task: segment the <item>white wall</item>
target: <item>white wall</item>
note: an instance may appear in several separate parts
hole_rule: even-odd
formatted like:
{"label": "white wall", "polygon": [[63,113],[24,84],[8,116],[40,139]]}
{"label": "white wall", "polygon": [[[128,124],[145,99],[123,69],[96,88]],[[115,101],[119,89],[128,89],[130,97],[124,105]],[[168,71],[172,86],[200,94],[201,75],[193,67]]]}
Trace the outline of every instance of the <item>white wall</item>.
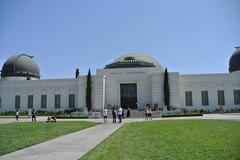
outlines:
{"label": "white wall", "polygon": [[[4,81],[0,81],[0,96],[2,99],[2,108],[0,108],[1,111],[14,111],[15,109],[15,95],[19,95],[21,96],[20,107],[21,111],[27,111],[28,105],[28,95],[33,95],[33,107],[37,110],[55,110],[54,102],[55,98],[55,94],[60,94],[61,96],[61,109],[68,109],[69,104],[68,97],[69,94],[73,94],[77,95],[77,84],[78,80],[74,79],[54,79],[50,80],[24,80]],[[43,95],[46,94],[47,96],[47,109],[42,109],[41,106],[41,95]]]}
{"label": "white wall", "polygon": [[138,109],[143,109],[144,105],[148,104],[152,105],[152,74],[161,73],[163,71],[156,67],[154,68],[121,68],[107,69],[97,70],[97,76],[100,77],[106,76],[106,92],[105,105],[107,106],[108,104],[113,105],[120,105],[121,101],[120,100],[120,84],[129,83],[136,83],[137,85],[137,97]]}
{"label": "white wall", "polygon": [[[137,85],[138,109],[143,109],[144,105],[148,103],[152,106],[154,102],[158,102],[163,105],[163,86],[164,76],[162,70],[156,67],[157,68],[133,68],[111,69],[103,69],[97,70],[97,74],[92,76],[92,98],[93,108],[97,110],[102,110],[103,105],[103,101],[105,101],[105,107],[109,104],[114,105],[120,105],[120,83],[136,83]],[[86,76],[81,76],[77,79],[60,79],[38,80],[4,80],[0,81],[0,92],[1,104],[0,111],[15,111],[15,95],[21,95],[21,110],[26,112],[28,105],[28,95],[34,95],[34,108],[37,110],[45,110],[41,108],[41,94],[47,94],[47,110],[56,110],[54,106],[55,94],[61,94],[61,109],[68,109],[69,105],[68,94],[75,94],[76,108],[85,108],[86,106],[85,100],[86,90]],[[185,107],[185,91],[192,91],[193,99],[193,106],[188,108],[206,109],[215,110],[215,108],[219,108],[217,96],[217,90],[223,89],[225,93],[225,108],[234,108],[239,106],[234,105],[234,101],[233,90],[240,89],[240,71],[230,74],[202,74],[180,75],[174,72],[169,72],[170,98],[170,102],[171,106]],[[209,106],[202,106],[201,97],[201,90],[208,90],[209,100]],[[103,76],[106,75],[105,99],[103,99]]]}
{"label": "white wall", "polygon": [[[224,90],[225,100],[225,108],[234,108],[239,106],[235,105],[234,104],[234,99],[233,90],[238,89],[240,88],[240,72],[237,73],[227,74],[200,74],[184,75],[180,75],[179,80],[180,88],[180,92],[181,106],[186,106],[185,101],[185,91],[192,91],[193,102],[193,106],[188,108],[206,109],[213,110],[217,108],[219,108],[218,103],[217,90]],[[201,91],[203,90],[208,90],[209,102],[209,106],[202,106]]]}

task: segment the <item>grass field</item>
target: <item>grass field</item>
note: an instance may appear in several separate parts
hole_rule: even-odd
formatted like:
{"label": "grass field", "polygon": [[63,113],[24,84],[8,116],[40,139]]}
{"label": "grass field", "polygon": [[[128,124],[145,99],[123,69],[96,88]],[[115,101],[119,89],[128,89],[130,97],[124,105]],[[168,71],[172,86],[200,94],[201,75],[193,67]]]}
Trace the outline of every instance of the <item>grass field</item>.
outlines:
{"label": "grass field", "polygon": [[38,122],[36,123],[21,123],[1,124],[0,127],[0,155],[1,155],[15,151],[32,145],[35,144],[49,140],[66,134],[74,132],[96,125],[98,123],[90,122],[66,122],[48,123]]}
{"label": "grass field", "polygon": [[116,132],[105,140],[95,148],[86,154],[81,160],[154,160],[229,160],[240,160],[240,121],[207,120],[167,120],[165,121],[156,121],[136,123],[126,124]]}

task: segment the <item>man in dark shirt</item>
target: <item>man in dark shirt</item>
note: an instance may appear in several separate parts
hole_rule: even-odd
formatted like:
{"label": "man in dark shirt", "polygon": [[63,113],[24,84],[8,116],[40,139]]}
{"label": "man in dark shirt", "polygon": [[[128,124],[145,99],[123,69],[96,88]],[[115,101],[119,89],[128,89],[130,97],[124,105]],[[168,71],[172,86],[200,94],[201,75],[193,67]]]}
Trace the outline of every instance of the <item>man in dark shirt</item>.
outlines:
{"label": "man in dark shirt", "polygon": [[116,110],[114,106],[112,110],[113,123],[116,123]]}
{"label": "man in dark shirt", "polygon": [[32,122],[36,122],[36,117],[34,109],[33,108],[31,113],[32,117]]}

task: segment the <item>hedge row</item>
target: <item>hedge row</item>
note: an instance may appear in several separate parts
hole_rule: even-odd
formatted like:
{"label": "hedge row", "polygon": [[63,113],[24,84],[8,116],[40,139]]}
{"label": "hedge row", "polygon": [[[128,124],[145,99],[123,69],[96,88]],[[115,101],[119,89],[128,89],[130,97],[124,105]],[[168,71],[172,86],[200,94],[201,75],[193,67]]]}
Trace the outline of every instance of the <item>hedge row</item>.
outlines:
{"label": "hedge row", "polygon": [[203,116],[203,114],[201,113],[192,113],[190,114],[176,115],[162,115],[162,117],[184,117],[197,116]]}

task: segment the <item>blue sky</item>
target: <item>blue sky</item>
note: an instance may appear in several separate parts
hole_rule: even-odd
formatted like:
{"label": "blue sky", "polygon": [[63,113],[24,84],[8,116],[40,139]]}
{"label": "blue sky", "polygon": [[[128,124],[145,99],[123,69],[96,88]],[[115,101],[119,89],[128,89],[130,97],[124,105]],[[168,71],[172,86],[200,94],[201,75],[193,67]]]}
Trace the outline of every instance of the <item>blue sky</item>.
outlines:
{"label": "blue sky", "polygon": [[148,0],[0,0],[0,66],[2,66],[5,60],[13,54],[20,53],[25,53],[34,56],[35,61],[39,64],[42,78],[70,78],[75,76],[75,68],[80,68],[80,74],[86,75],[89,67],[94,75],[96,69],[103,68],[105,65],[110,63],[120,55],[132,52],[138,52],[145,53],[157,60],[163,67],[167,67],[170,72],[180,72],[181,74],[204,73],[224,73],[228,72],[228,61],[236,46],[240,46],[240,12],[239,8],[240,4],[240,0]]}

